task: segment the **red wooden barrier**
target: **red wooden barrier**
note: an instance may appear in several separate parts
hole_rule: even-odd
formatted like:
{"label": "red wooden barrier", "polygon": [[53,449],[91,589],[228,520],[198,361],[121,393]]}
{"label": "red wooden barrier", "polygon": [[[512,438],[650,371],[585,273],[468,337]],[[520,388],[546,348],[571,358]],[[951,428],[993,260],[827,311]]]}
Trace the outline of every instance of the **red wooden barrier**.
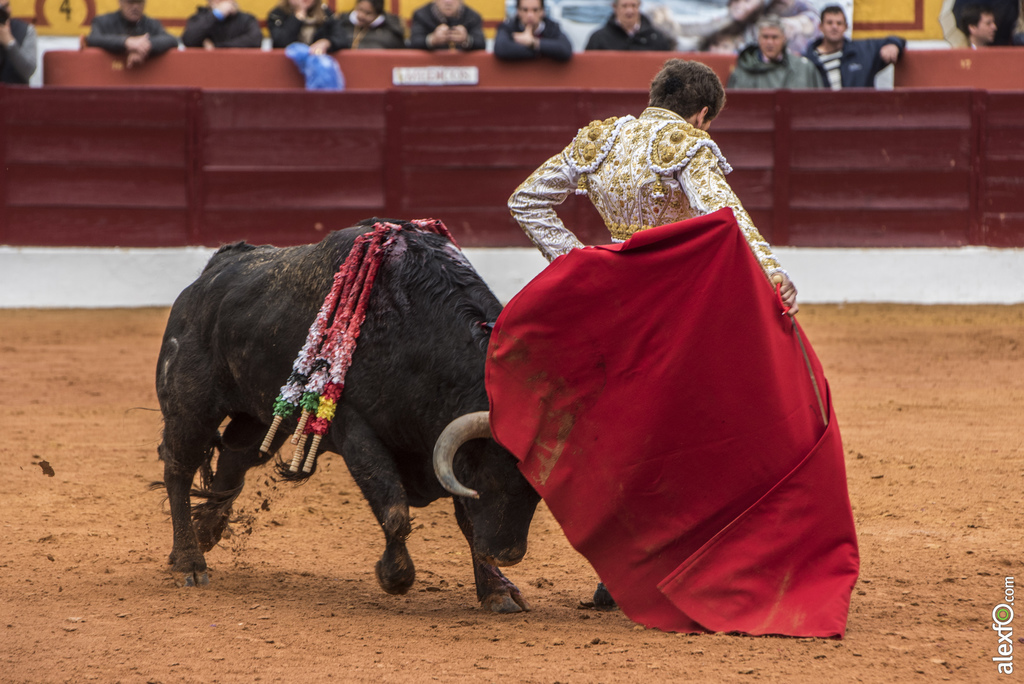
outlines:
{"label": "red wooden barrier", "polygon": [[[400,67],[473,66],[479,71],[479,87],[508,89],[525,88],[577,89],[582,88],[617,89],[645,89],[666,59],[671,56],[695,58],[711,66],[725,83],[735,62],[732,55],[705,53],[696,54],[649,52],[628,53],[596,52],[576,55],[572,61],[562,64],[550,61],[504,62],[485,52],[430,52],[419,50],[347,50],[334,53],[345,77],[346,90],[379,90],[391,87],[393,68]],[[303,81],[297,69],[281,50],[225,49],[210,51],[197,49],[169,52],[135,69],[125,69],[123,56],[112,55],[98,48],[87,48],[80,51],[49,51],[44,54],[44,85],[106,87],[147,85],[212,88],[302,89]]]}
{"label": "red wooden barrier", "polygon": [[[317,240],[325,232],[369,216],[434,217],[445,220],[465,246],[528,246],[504,206],[509,193],[542,161],[562,148],[582,125],[596,118],[643,111],[646,91],[439,89],[431,88],[332,93],[176,89],[12,88],[0,88],[0,245],[138,246],[213,245],[240,239],[286,245]],[[735,91],[711,132],[736,170],[729,180],[761,230],[773,244],[811,246],[950,246],[972,244],[1024,248],[1024,136],[1024,93],[909,90],[891,92],[861,91]],[[571,195],[559,213],[587,241],[605,241],[607,234],[588,201]]]}
{"label": "red wooden barrier", "polygon": [[[570,63],[560,64],[549,61],[503,62],[484,52],[452,53],[407,50],[340,51],[335,55],[345,76],[347,90],[381,90],[392,86],[392,71],[395,67],[474,66],[479,70],[479,87],[511,89],[645,89],[666,58],[672,56],[699,60],[711,66],[725,83],[736,61],[733,55],[711,53],[595,52],[576,54]],[[215,51],[195,49],[170,52],[135,69],[126,69],[123,57],[112,55],[94,47],[78,51],[48,51],[43,55],[44,85],[103,87],[150,85],[207,88],[301,89],[304,85],[298,71],[282,50],[223,49]],[[1024,90],[1024,51],[1017,48],[991,48],[984,50],[906,50],[895,70],[896,88],[967,88],[1008,91]]]}

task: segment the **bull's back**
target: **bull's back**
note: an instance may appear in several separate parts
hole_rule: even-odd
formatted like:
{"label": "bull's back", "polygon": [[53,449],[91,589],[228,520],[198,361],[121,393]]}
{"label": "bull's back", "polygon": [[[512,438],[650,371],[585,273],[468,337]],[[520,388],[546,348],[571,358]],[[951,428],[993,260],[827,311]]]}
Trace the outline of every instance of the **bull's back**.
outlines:
{"label": "bull's back", "polygon": [[[341,231],[314,245],[281,248],[238,243],[221,248],[212,257],[198,278],[181,293],[171,308],[157,368],[157,394],[168,394],[177,386],[193,387],[197,383],[219,384],[215,400],[230,405],[231,410],[268,410],[275,394],[290,371],[290,367],[310,325],[331,285],[333,273],[345,256],[358,232]],[[189,376],[183,383],[170,383],[167,378],[171,373]]]}

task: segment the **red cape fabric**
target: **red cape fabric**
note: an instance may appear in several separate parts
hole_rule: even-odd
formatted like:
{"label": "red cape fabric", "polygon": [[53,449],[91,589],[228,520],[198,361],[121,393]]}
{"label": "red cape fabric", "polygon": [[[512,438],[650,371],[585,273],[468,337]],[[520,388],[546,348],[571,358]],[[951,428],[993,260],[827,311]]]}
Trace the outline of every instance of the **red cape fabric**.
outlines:
{"label": "red cape fabric", "polygon": [[[625,614],[638,623],[668,631],[705,631],[841,638],[859,563],[841,441],[821,367],[805,337],[806,361],[794,325],[750,250],[729,208],[703,217],[639,232],[624,244],[578,249],[555,260],[505,307],[493,331],[486,374],[494,437],[519,459],[522,472],[543,497],[573,546],[590,561]],[[813,370],[830,423],[826,429],[807,363]]]}

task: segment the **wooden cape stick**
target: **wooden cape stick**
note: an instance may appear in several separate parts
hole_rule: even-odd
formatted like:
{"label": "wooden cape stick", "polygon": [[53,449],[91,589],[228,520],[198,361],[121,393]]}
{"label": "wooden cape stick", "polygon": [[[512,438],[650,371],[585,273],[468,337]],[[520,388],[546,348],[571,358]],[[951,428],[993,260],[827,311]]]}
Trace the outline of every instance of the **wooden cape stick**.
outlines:
{"label": "wooden cape stick", "polygon": [[[791,313],[787,307],[784,313],[790,317],[793,330],[800,347],[814,391],[824,425],[827,429],[829,422],[828,417],[817,381],[798,325],[797,324],[794,313]],[[783,281],[782,276],[776,272],[770,279],[775,286],[777,291]]]}

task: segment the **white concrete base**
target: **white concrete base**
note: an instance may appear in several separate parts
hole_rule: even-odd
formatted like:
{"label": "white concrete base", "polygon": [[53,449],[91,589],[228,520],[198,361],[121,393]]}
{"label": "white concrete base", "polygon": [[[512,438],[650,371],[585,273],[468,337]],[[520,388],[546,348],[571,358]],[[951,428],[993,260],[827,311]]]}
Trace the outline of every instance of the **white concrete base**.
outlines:
{"label": "white concrete base", "polygon": [[[934,304],[1007,304],[1024,302],[1024,249],[994,249],[975,247],[944,249],[822,249],[778,247],[775,251],[797,284],[802,303],[875,302]],[[100,248],[25,248],[0,246],[0,308],[94,308],[167,306],[200,272],[214,250],[198,247],[138,249]],[[467,255],[502,302],[506,302],[547,265],[537,250],[524,248],[465,249]]]}

